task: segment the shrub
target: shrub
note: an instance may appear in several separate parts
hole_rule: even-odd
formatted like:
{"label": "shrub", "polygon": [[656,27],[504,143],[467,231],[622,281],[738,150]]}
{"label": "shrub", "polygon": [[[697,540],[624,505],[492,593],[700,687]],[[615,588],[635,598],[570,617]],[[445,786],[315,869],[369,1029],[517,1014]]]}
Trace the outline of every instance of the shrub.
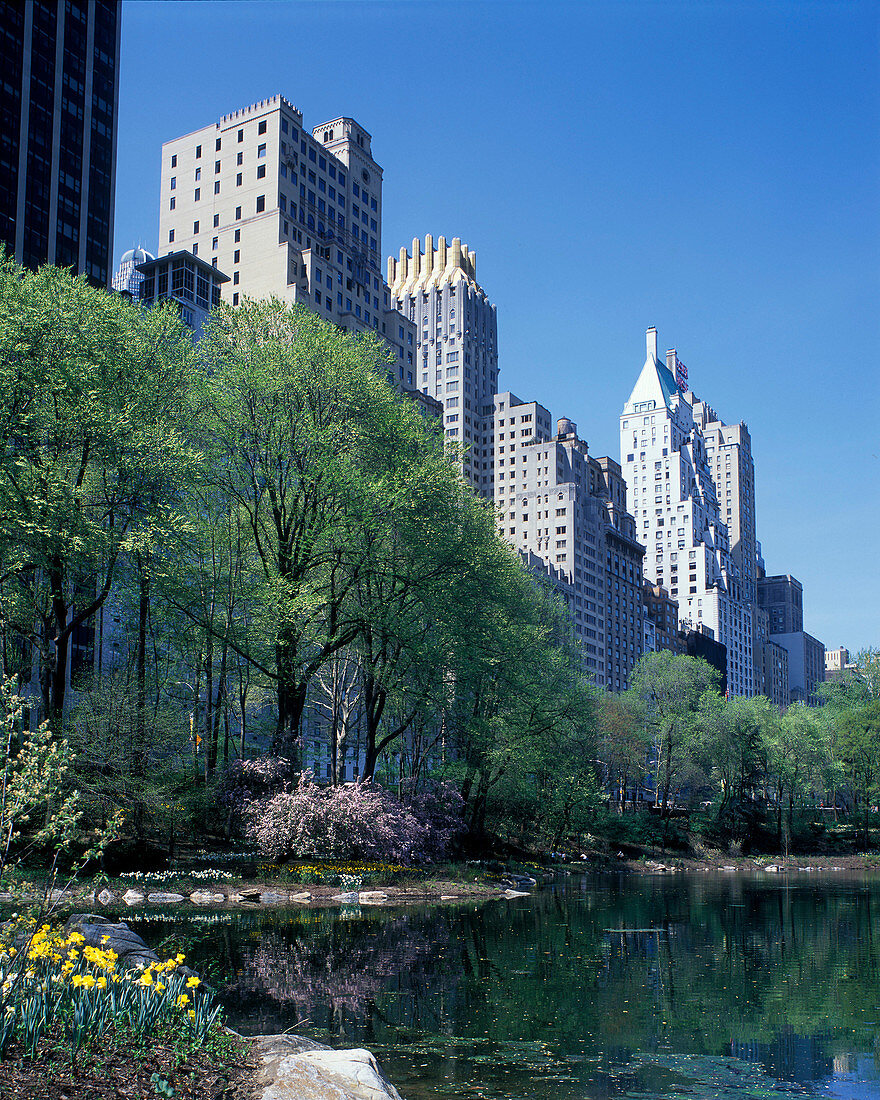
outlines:
{"label": "shrub", "polygon": [[[372,783],[353,783],[337,787],[321,788],[316,785],[310,772],[303,772],[294,789],[264,800],[250,802],[245,810],[246,831],[264,857],[276,860],[293,857],[299,859],[380,859],[397,863],[430,862],[443,852],[453,834],[449,819],[454,801],[443,792],[414,797],[413,805],[406,805],[393,795]],[[423,805],[428,818],[422,820],[416,811]]]}
{"label": "shrub", "polygon": [[225,771],[220,781],[218,792],[218,803],[233,817],[242,817],[251,803],[272,798],[276,795],[291,789],[295,776],[289,761],[281,757],[256,757],[249,759],[234,761]]}

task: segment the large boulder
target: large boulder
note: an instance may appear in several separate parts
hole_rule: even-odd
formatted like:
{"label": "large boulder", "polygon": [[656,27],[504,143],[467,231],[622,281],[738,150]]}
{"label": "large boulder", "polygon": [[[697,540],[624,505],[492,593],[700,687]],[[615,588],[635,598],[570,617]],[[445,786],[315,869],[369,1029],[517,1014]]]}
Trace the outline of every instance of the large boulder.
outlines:
{"label": "large boulder", "polygon": [[334,1050],[300,1037],[289,1035],[258,1036],[253,1040],[262,1068],[258,1083],[259,1100],[402,1100],[399,1094],[382,1073],[373,1055],[365,1049]]}

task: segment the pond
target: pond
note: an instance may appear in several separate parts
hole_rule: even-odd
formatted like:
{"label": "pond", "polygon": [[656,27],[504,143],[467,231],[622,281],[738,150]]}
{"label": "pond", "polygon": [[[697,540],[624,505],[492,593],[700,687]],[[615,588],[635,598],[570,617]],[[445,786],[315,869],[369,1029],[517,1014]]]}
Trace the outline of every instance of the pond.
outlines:
{"label": "pond", "polygon": [[184,920],[129,920],[153,945],[172,932],[187,938],[191,963],[215,978],[228,978],[223,994],[231,1026],[250,1034],[294,1029],[333,1046],[365,1045],[373,1051],[406,1100],[461,1098],[552,1100],[623,1098],[752,1098],[815,1095],[866,1100],[880,1095],[880,878],[875,876],[705,874],[698,876],[569,877],[516,900],[446,907],[190,913]]}

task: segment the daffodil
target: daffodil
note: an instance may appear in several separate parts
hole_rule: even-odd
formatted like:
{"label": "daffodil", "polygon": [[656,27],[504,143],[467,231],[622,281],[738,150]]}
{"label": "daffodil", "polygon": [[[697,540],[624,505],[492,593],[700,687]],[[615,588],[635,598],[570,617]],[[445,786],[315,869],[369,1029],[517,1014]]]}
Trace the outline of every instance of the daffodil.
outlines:
{"label": "daffodil", "polygon": [[186,985],[188,989],[194,989],[198,987],[201,983],[199,978],[195,976],[188,978]]}

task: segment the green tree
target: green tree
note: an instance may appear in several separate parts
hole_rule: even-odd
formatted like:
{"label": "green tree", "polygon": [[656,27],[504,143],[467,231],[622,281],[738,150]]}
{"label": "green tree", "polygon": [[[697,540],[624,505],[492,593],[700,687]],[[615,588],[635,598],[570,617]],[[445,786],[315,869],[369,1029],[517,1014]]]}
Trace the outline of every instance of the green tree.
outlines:
{"label": "green tree", "polygon": [[664,823],[664,845],[670,817],[678,796],[686,784],[693,786],[702,783],[704,777],[700,769],[696,743],[700,702],[704,693],[717,688],[719,680],[718,672],[703,660],[662,650],[643,654],[633,671],[629,696],[641,716],[646,732],[653,738],[655,758],[655,799]]}
{"label": "green tree", "polygon": [[62,725],[71,640],[107,601],[121,557],[147,551],[180,522],[172,486],[187,475],[191,458],[183,433],[182,402],[192,376],[192,339],[172,306],[146,311],[122,297],[90,287],[86,280],[49,266],[29,273],[7,260],[0,262],[0,393],[6,421],[0,471],[0,620],[5,668],[29,679],[32,652],[36,654],[43,711],[57,734]]}
{"label": "green tree", "polygon": [[794,828],[794,816],[796,807],[804,805],[820,783],[822,769],[828,758],[827,738],[815,709],[798,702],[776,721],[768,721],[761,731],[761,748],[768,784],[772,790],[776,809],[776,829],[779,848],[787,857],[790,853]]}

